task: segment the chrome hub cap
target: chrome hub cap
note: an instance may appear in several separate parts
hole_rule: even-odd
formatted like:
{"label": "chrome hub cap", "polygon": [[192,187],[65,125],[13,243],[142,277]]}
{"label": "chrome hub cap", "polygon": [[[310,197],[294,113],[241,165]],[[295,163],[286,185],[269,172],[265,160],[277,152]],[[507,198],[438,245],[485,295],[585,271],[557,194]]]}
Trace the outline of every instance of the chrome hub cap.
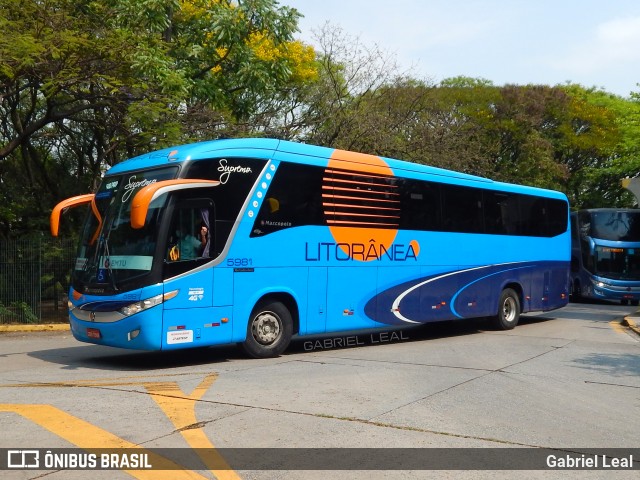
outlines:
{"label": "chrome hub cap", "polygon": [[278,316],[272,312],[263,312],[254,318],[252,325],[252,333],[254,338],[262,345],[267,345],[276,341],[280,334],[281,328]]}
{"label": "chrome hub cap", "polygon": [[503,317],[506,322],[512,322],[515,320],[517,308],[515,300],[512,298],[507,298],[503,305]]}

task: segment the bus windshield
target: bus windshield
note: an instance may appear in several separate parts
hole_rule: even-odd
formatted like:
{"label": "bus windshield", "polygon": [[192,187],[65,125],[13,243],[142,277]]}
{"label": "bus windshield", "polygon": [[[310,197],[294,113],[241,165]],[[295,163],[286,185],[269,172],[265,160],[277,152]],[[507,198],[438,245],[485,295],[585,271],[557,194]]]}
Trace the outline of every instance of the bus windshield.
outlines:
{"label": "bus windshield", "polygon": [[590,237],[599,239],[617,241],[640,241],[640,211],[618,211],[612,210],[610,211],[600,211],[591,213]]}
{"label": "bus windshield", "polygon": [[158,237],[158,229],[166,195],[153,202],[150,206],[144,227],[140,229],[133,229],[130,224],[131,202],[137,191],[147,185],[163,180],[174,179],[178,168],[172,167],[105,178],[95,196],[96,211],[90,209],[81,236],[72,281],[72,285],[102,285],[109,290],[119,291],[118,285],[131,279],[146,274],[151,270]]}
{"label": "bus windshield", "polygon": [[621,280],[636,280],[640,279],[640,249],[636,248],[617,248],[601,246],[596,246],[595,257],[596,255],[596,274],[604,277]]}

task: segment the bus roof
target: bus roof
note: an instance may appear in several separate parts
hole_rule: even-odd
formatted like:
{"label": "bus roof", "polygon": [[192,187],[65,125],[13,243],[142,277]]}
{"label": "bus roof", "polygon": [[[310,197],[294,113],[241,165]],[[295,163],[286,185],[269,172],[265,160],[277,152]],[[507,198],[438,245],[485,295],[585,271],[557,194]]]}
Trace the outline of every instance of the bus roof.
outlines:
{"label": "bus roof", "polygon": [[[266,138],[237,138],[205,141],[166,148],[131,158],[115,165],[106,174],[113,175],[156,167],[206,159],[216,156],[252,156],[270,159],[278,153],[285,157],[289,155],[297,162],[325,166],[327,159],[331,158],[336,149],[282,140]],[[384,160],[391,169],[401,176],[417,177],[427,176],[434,180],[452,180],[456,183],[471,184],[475,183],[490,184],[495,188],[507,191],[515,189],[522,193],[540,194],[544,192],[549,196],[566,199],[563,193],[538,188],[499,182],[483,177],[416,163],[384,157],[378,157]]]}
{"label": "bus roof", "polygon": [[112,167],[106,174],[110,175],[156,167],[182,163],[186,161],[210,158],[214,155],[224,155],[226,151],[234,151],[228,153],[243,154],[238,150],[244,150],[249,154],[256,150],[266,152],[274,152],[281,141],[273,139],[246,139],[229,139],[205,141],[171,147],[147,153],[121,162]]}

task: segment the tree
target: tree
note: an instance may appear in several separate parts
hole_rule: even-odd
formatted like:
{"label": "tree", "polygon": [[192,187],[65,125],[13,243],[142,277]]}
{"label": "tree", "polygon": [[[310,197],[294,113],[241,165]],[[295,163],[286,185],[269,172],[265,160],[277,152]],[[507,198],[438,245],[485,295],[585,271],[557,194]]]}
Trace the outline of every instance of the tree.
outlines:
{"label": "tree", "polygon": [[318,74],[314,82],[302,87],[297,118],[305,128],[298,130],[298,138],[310,143],[345,149],[374,152],[378,151],[362,141],[363,135],[374,134],[380,129],[368,119],[367,103],[378,94],[379,89],[391,83],[394,78],[400,78],[395,60],[376,46],[370,47],[362,44],[359,39],[345,34],[341,29],[327,24],[315,36],[319,45],[318,58]]}
{"label": "tree", "polygon": [[525,86],[507,85],[499,89],[499,97],[491,109],[491,123],[488,127],[491,136],[496,140],[498,147],[497,155],[495,159],[493,177],[499,180],[549,188],[562,189],[568,177],[568,171],[556,161],[552,139],[559,134],[558,129],[563,122],[563,117],[568,99],[564,92],[553,87],[533,85]]}
{"label": "tree", "polygon": [[60,198],[94,188],[104,170],[118,161],[155,148],[204,137],[211,138],[238,131],[237,124],[245,125],[288,86],[295,86],[314,75],[313,49],[291,39],[300,14],[287,7],[278,7],[274,0],[247,0],[236,2],[220,0],[145,0],[107,0],[100,2],[0,0],[0,25],[3,30],[0,47],[0,195],[11,204],[0,210],[0,236],[25,229],[30,218],[43,230],[50,207]]}
{"label": "tree", "polygon": [[136,76],[135,62],[136,48],[143,40],[143,34],[112,27],[113,7],[109,2],[78,3],[67,0],[29,1],[0,0],[0,25],[4,33],[0,41],[0,183],[11,213],[0,217],[0,235],[6,235],[12,230],[32,231],[35,226],[39,231],[46,227],[47,211],[56,199],[92,188],[106,166],[114,163],[122,151],[133,153],[149,134],[149,122],[167,112],[166,106],[180,89],[167,79],[150,89],[147,79]]}
{"label": "tree", "polygon": [[576,207],[583,208],[610,207],[627,207],[633,205],[634,197],[621,186],[621,180],[626,177],[636,177],[640,172],[640,146],[637,140],[640,135],[640,103],[636,97],[632,96],[631,100],[596,89],[586,89],[578,85],[567,85],[566,89],[573,99],[574,110],[581,121],[576,123],[576,144],[584,154],[577,157],[578,163],[574,161],[569,188]]}

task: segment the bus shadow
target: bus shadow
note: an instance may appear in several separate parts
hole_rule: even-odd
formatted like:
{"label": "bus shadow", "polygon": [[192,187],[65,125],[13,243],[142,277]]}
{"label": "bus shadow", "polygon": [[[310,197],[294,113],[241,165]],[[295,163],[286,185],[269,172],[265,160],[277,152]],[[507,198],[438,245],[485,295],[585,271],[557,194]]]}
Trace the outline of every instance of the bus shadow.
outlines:
{"label": "bus shadow", "polygon": [[[396,343],[417,342],[471,335],[491,331],[497,331],[492,325],[490,319],[483,318],[436,322],[432,322],[415,326],[340,332],[327,335],[308,336],[295,338],[285,354],[296,354],[315,351],[373,347],[385,344]],[[521,324],[532,324],[552,320],[552,317],[543,318],[539,317],[521,317]]]}
{"label": "bus shadow", "polygon": [[[261,361],[248,358],[241,348],[235,345],[218,346],[156,352],[134,351],[96,345],[81,345],[76,347],[69,347],[32,352],[27,355],[48,363],[63,365],[63,369],[73,370],[84,368],[99,370],[128,371],[149,371],[192,366],[209,366],[234,361]],[[373,347],[385,344],[403,342],[417,342],[477,334],[487,331],[494,331],[488,319],[478,318],[474,319],[428,323],[416,326],[341,332],[325,335],[294,337],[290,345],[281,358],[313,351]],[[530,317],[522,316],[520,323],[524,325],[545,322],[554,317]]]}
{"label": "bus shadow", "polygon": [[[554,312],[554,315],[544,315],[528,316],[525,314],[519,318],[518,326],[529,325],[533,325],[555,320],[555,319],[560,318],[557,314],[557,312]],[[516,330],[518,328],[516,325]]]}
{"label": "bus shadow", "polygon": [[101,370],[130,371],[149,371],[181,367],[209,365],[245,358],[240,349],[234,345],[221,347],[206,347],[172,351],[152,352],[134,351],[98,346],[83,346],[54,349],[28,353],[33,357],[45,362],[63,365],[63,369],[71,370],[85,368]]}
{"label": "bus shadow", "polygon": [[571,299],[570,304],[575,306],[580,304],[587,305],[592,305],[620,307],[635,306],[631,303],[627,305],[622,303],[621,301],[601,299],[594,299],[582,297],[578,299]]}

